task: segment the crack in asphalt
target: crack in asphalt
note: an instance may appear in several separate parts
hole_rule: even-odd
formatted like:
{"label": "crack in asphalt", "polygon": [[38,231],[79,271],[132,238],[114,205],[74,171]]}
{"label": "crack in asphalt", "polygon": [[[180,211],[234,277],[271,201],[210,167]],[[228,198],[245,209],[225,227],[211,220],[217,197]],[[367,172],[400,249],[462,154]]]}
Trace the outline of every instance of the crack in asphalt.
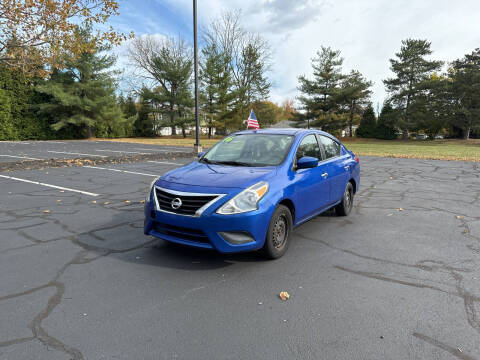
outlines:
{"label": "crack in asphalt", "polygon": [[[438,163],[424,162],[426,170],[412,169],[405,170],[405,161],[389,159],[389,167],[379,169],[367,166],[368,177],[362,173],[362,180],[368,184],[357,193],[354,211],[359,216],[369,216],[366,212],[373,210],[393,213],[401,205],[405,212],[432,212],[451,217],[456,216],[463,245],[475,255],[470,259],[459,259],[449,262],[433,259],[425,259],[410,263],[359,252],[302,233],[300,229],[295,232],[294,236],[323,245],[359,260],[357,269],[338,264],[332,266],[345,273],[414,288],[430,290],[454,296],[463,300],[466,318],[470,327],[480,334],[480,313],[476,308],[480,303],[480,296],[465,288],[465,276],[479,270],[477,256],[480,251],[480,234],[476,234],[471,224],[480,220],[480,214],[473,214],[468,208],[455,210],[440,207],[449,202],[455,205],[455,197],[471,197],[464,203],[472,205],[480,204],[479,165],[468,164],[470,169],[462,169],[460,175],[450,174],[451,170]],[[28,326],[33,336],[0,341],[0,348],[37,340],[45,346],[66,354],[74,360],[85,360],[82,351],[73,344],[66,344],[45,329],[42,324],[63,301],[67,285],[61,280],[64,273],[74,265],[84,265],[113,254],[132,252],[152,245],[157,240],[147,240],[127,248],[116,248],[108,243],[109,237],[100,235],[104,231],[110,231],[124,227],[142,229],[143,211],[139,203],[126,205],[122,199],[143,198],[144,185],[131,185],[133,190],[111,193],[98,198],[94,208],[109,214],[135,214],[127,220],[99,226],[86,224],[87,230],[79,231],[75,227],[75,217],[86,207],[90,201],[77,194],[58,194],[63,204],[57,204],[53,214],[42,214],[43,206],[33,206],[29,203],[18,209],[0,208],[0,217],[9,219],[1,222],[0,230],[12,231],[31,244],[9,247],[0,251],[0,255],[32,247],[66,241],[81,249],[57,270],[55,276],[45,283],[20,292],[15,292],[0,297],[0,301],[19,298],[51,287],[56,291],[49,297],[45,306],[33,317]],[[475,358],[453,347],[418,332],[413,332],[412,336],[441,349],[460,359],[471,360]],[[33,230],[42,226],[56,226],[63,234],[42,240]],[[440,190],[429,192],[430,198],[414,184],[422,178],[438,184]],[[88,178],[87,183],[104,190],[110,190],[112,183],[105,183],[106,176],[93,176]],[[42,189],[20,195],[39,199],[52,197],[52,190]],[[449,199],[442,199],[442,184],[450,184],[457,181],[456,191],[448,193]],[[186,290],[179,298],[184,299],[197,291],[206,289],[213,284],[206,284]],[[62,179],[75,182],[80,170],[72,168],[69,175]],[[421,202],[433,199],[438,199],[436,206],[422,206]],[[356,225],[345,218],[342,225]],[[462,182],[462,176],[471,179],[471,183]],[[443,276],[440,280],[432,278],[432,274]],[[320,217],[310,222],[323,221]],[[74,219],[72,223],[65,219]],[[13,222],[21,225],[12,226]],[[439,178],[427,175],[434,174]],[[398,166],[404,169],[394,169]]]}

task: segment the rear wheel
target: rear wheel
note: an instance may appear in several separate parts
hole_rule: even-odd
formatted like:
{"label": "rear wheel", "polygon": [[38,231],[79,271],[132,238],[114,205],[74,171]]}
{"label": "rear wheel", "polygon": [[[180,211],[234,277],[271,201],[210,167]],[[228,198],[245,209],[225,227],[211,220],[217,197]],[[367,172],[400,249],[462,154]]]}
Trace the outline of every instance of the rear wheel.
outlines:
{"label": "rear wheel", "polygon": [[276,259],[282,256],[287,250],[289,243],[289,239],[293,224],[291,212],[285,205],[279,205],[272,216],[267,233],[264,246],[262,250],[267,258],[272,259]]}
{"label": "rear wheel", "polygon": [[351,182],[348,182],[343,195],[342,200],[335,208],[336,214],[340,216],[347,216],[351,211],[353,204],[353,199],[354,195],[353,190],[353,186]]}

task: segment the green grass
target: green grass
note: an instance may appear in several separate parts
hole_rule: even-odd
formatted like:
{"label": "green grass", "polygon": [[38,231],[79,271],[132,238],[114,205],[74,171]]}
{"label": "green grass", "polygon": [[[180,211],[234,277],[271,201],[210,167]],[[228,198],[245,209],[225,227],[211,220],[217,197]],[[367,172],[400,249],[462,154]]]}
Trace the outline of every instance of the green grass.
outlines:
{"label": "green grass", "polygon": [[[480,140],[434,140],[436,141],[412,140],[405,141],[399,140],[384,140],[349,138],[344,138],[340,140],[351,150],[360,156],[376,156],[385,157],[408,158],[433,159],[442,160],[459,160],[480,162]],[[167,137],[159,137],[157,138],[132,138],[110,139],[92,139],[99,140],[159,145],[181,146],[192,147],[195,142],[195,138]],[[205,147],[211,147],[222,138],[220,137],[210,139],[202,137],[199,142]]]}
{"label": "green grass", "polygon": [[413,158],[428,159],[447,160],[480,161],[480,140],[434,140],[436,141],[412,140],[405,141],[399,140],[352,139],[343,138],[342,140],[348,148],[360,156],[374,156],[404,158]]}

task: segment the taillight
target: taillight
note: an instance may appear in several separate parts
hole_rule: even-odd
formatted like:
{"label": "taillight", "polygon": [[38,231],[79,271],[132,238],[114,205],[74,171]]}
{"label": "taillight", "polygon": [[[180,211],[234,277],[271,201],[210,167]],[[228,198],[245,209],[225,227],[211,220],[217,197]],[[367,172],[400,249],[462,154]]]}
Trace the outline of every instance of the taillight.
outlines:
{"label": "taillight", "polygon": [[358,164],[359,163],[359,159],[355,154],[355,160]]}

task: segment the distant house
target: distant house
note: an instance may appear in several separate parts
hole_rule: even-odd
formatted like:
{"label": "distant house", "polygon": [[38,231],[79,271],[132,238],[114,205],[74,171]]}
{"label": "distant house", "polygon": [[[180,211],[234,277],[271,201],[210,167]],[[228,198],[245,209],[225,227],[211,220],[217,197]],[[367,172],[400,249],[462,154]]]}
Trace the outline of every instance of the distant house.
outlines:
{"label": "distant house", "polygon": [[[342,130],[341,136],[344,137],[350,136],[350,132],[349,127],[347,127]],[[358,127],[358,125],[353,125],[352,128],[352,136],[355,136],[356,131]]]}
{"label": "distant house", "polygon": [[[172,135],[172,128],[168,124],[168,123],[163,121],[163,115],[160,113],[149,114],[153,119],[153,129],[155,134],[159,136],[168,136]],[[202,114],[200,111],[200,134],[204,135],[208,135],[208,126],[206,125],[205,114],[202,120]],[[194,124],[185,128],[185,132],[187,135],[195,132],[195,126]],[[182,134],[182,128],[177,126],[176,129],[176,135]],[[213,126],[211,135],[216,135],[216,128]]]}

